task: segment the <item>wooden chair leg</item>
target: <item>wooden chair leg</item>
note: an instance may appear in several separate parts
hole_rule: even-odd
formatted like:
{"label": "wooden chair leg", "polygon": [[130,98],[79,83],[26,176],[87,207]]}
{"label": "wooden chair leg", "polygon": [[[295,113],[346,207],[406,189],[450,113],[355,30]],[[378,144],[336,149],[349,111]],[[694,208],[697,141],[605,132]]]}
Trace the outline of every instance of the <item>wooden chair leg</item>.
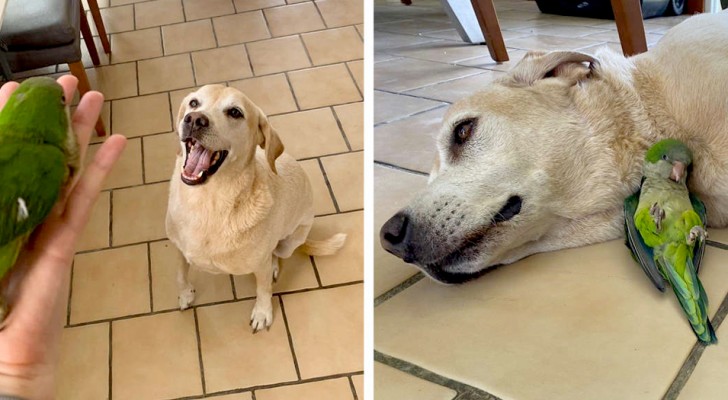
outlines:
{"label": "wooden chair leg", "polygon": [[80,5],[80,29],[83,36],[84,41],[88,50],[93,63],[96,66],[100,65],[100,61],[99,57],[86,15],[83,5]]}
{"label": "wooden chair leg", "polygon": [[623,52],[625,56],[630,56],[645,52],[647,51],[647,47],[640,2],[639,0],[611,0],[613,10]]}
{"label": "wooden chair leg", "polygon": [[[91,91],[91,88],[82,61],[71,63],[68,64],[71,72],[78,80],[78,90],[82,97],[86,92]],[[100,115],[95,126],[95,130],[98,136],[102,137],[106,135],[106,132],[102,117]]]}
{"label": "wooden chair leg", "polygon": [[492,0],[471,0],[472,5],[478,20],[491,56],[496,62],[505,62],[509,60],[507,52],[499,25],[494,5]]}
{"label": "wooden chair leg", "polygon": [[101,40],[104,51],[106,54],[110,54],[111,49],[107,33],[105,29],[104,23],[102,18],[100,12],[97,0],[87,0],[88,5]]}

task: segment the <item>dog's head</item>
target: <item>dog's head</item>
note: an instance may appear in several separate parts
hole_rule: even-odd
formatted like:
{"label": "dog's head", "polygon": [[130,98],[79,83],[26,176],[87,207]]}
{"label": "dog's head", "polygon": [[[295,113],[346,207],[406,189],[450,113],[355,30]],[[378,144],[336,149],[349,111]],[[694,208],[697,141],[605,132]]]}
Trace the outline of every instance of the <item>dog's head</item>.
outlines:
{"label": "dog's head", "polygon": [[574,96],[580,96],[581,85],[595,78],[596,59],[584,54],[571,52],[533,53],[527,55],[509,74],[486,89],[452,105],[446,114],[436,141],[438,156],[431,174],[428,187],[407,206],[385,223],[380,232],[381,243],[385,249],[406,261],[415,264],[435,280],[448,283],[458,283],[477,277],[490,266],[512,262],[525,255],[522,249],[548,234],[558,219],[584,210],[569,209],[569,199],[588,186],[569,184],[581,180],[590,180],[587,156],[578,153],[591,137],[582,115],[574,105]]}
{"label": "dog's head", "polygon": [[283,151],[283,145],[263,112],[242,93],[236,89],[218,85],[207,85],[187,95],[180,106],[175,124],[181,143],[181,154],[184,158],[180,175],[183,182],[188,185],[196,185],[204,183],[218,171],[223,170],[230,164],[245,166],[253,160],[257,146],[261,146],[265,151],[267,161],[272,171],[276,173],[275,160]]}

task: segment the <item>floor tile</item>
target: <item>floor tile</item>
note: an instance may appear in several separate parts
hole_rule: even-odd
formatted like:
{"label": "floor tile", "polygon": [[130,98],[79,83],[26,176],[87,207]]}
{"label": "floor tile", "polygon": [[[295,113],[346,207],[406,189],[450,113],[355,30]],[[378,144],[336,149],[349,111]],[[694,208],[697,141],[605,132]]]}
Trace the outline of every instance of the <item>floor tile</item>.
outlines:
{"label": "floor tile", "polygon": [[55,397],[60,400],[89,400],[106,398],[108,394],[109,354],[109,323],[103,323],[64,329],[61,338],[59,361],[57,369]]}
{"label": "floor tile", "polygon": [[[177,281],[177,273],[179,266],[187,262],[172,242],[165,240],[157,242],[150,243],[150,254],[153,301],[153,311],[175,309],[179,307],[178,297],[179,293]],[[189,272],[189,280],[193,285],[196,291],[194,305],[198,305],[234,299],[230,276],[226,274],[212,274],[199,271],[193,268]]]}
{"label": "floor tile", "polygon": [[485,71],[482,73],[428,86],[418,89],[406,92],[406,94],[436,100],[452,103],[465,98],[488,86],[491,81],[505,75],[505,73],[494,71]]}
{"label": "floor tile", "polygon": [[677,398],[682,400],[699,399],[721,399],[728,389],[728,372],[725,367],[728,363],[728,350],[724,344],[728,341],[728,330],[722,323],[715,333],[719,340],[718,345],[706,347],[690,377]]}
{"label": "floor tile", "polygon": [[90,85],[93,89],[102,92],[105,100],[111,100],[121,98],[137,96],[137,78],[136,63],[127,63],[96,67],[86,70]]}
{"label": "floor tile", "polygon": [[194,67],[196,82],[199,85],[226,81],[240,79],[252,76],[252,72],[244,44],[191,53]]}
{"label": "floor tile", "polygon": [[[100,12],[106,33],[109,34],[129,31],[134,30],[134,12],[132,4],[127,6],[109,8],[100,8]],[[88,19],[92,34],[98,37],[98,32],[92,18],[90,11],[86,14]]]}
{"label": "floor tile", "polygon": [[[278,281],[273,284],[273,289],[274,293],[278,293],[287,292],[304,289],[315,288],[319,286],[309,256],[298,250],[290,258],[281,260],[280,272]],[[248,298],[256,296],[256,286],[254,274],[234,275],[236,298]]]}
{"label": "floor tile", "polygon": [[363,208],[363,194],[364,190],[363,179],[363,169],[364,161],[363,152],[353,152],[344,154],[321,158],[322,163],[338,205],[341,211],[349,211]]}
{"label": "floor tile", "polygon": [[336,65],[320,67],[297,71],[288,73],[293,90],[299,105],[303,109],[308,109],[357,101],[362,99],[349,72],[344,64],[336,64]]}
{"label": "floor tile", "polygon": [[165,55],[182,53],[216,47],[216,43],[211,21],[210,19],[201,20],[171,25],[161,27],[162,32],[164,51]]}
{"label": "floor tile", "polygon": [[[617,31],[604,31],[580,37],[587,40],[603,41],[616,43],[620,43],[619,35]],[[662,38],[662,34],[646,33],[645,37],[646,37],[647,44],[653,44],[658,42]]]}
{"label": "floor tile", "polygon": [[139,30],[115,34],[111,35],[110,43],[113,50],[112,55],[112,61],[115,63],[120,63],[137,60],[158,57],[163,54],[160,28],[151,28],[149,29]]}
{"label": "floor tile", "polygon": [[325,28],[324,24],[315,5],[310,1],[305,3],[297,4],[265,9],[264,12],[269,27],[273,36],[285,36],[293,34],[318,30]]}
{"label": "floor tile", "polygon": [[[104,181],[102,190],[137,185],[142,184],[141,139],[128,139],[126,147],[118,160],[114,165],[110,173]],[[90,164],[93,160],[97,151],[101,146],[101,144],[93,144],[88,147],[88,152],[86,156],[86,165]]]}
{"label": "floor tile", "polygon": [[364,107],[363,102],[358,102],[342,105],[334,106],[334,111],[340,123],[352,150],[362,150],[364,146]]}
{"label": "floor tile", "polygon": [[[147,0],[109,0],[107,1],[111,7],[122,5],[131,4],[139,2],[146,1]],[[99,4],[101,3],[100,1]]]}
{"label": "floor tile", "polygon": [[235,13],[235,9],[232,0],[183,0],[183,4],[186,18],[188,21],[231,14]]}
{"label": "floor tile", "polygon": [[573,50],[605,42],[601,40],[589,40],[581,38],[568,38],[544,35],[534,35],[509,41],[508,46],[519,49],[528,50]]}
{"label": "floor tile", "polygon": [[[109,7],[109,0],[98,0],[97,3],[100,9],[106,8]],[[89,8],[86,0],[82,0],[82,4],[85,10],[89,10]]]}
{"label": "floor tile", "polygon": [[[496,270],[471,283],[457,286],[442,286],[426,278],[379,306],[375,312],[375,345],[378,350],[395,357],[417,362],[422,367],[450,378],[479,387],[501,398],[538,399],[545,396],[562,399],[605,398],[661,398],[695,343],[695,338],[674,296],[656,291],[633,260],[621,239],[592,246],[535,255]],[[728,271],[721,267],[726,257],[720,250],[707,248],[701,277],[710,300],[709,314],[713,314],[728,290]],[[563,385],[563,376],[569,376],[570,385]],[[661,332],[657,337],[644,332]],[[532,366],[549,364],[547,369]],[[460,326],[455,332],[448,327]],[[640,374],[647,369],[651,374]]]}
{"label": "floor tile", "polygon": [[[376,73],[374,79],[374,86],[376,89],[399,92],[414,89],[428,85],[476,74],[481,70],[452,65],[420,60],[403,58],[377,63],[376,68]],[[402,71],[407,71],[407,74],[402,74]]]}
{"label": "floor tile", "polygon": [[375,125],[400,119],[415,114],[435,108],[443,106],[442,102],[419,98],[408,95],[402,95],[374,90],[374,123]]}
{"label": "floor tile", "polygon": [[330,108],[318,109],[270,117],[271,123],[278,133],[288,153],[297,159],[306,158],[349,151]]}
{"label": "floor tile", "polygon": [[359,284],[330,289],[320,290],[288,295],[282,297],[302,379],[324,376],[339,373],[361,371],[363,366],[363,285]]}
{"label": "floor tile", "polygon": [[216,36],[219,46],[224,46],[269,38],[270,36],[264,17],[261,11],[256,11],[214,18],[212,19]]}
{"label": "floor tile", "polygon": [[334,400],[352,400],[354,399],[349,382],[347,378],[340,378],[338,379],[326,380],[301,384],[283,386],[281,387],[260,390],[256,391],[256,400],[278,400],[301,399]]}
{"label": "floor tile", "polygon": [[147,136],[142,139],[143,143],[144,171],[145,182],[150,183],[169,180],[173,173],[177,152],[180,147],[180,143],[179,136],[174,132],[157,135]]}
{"label": "floor tile", "polygon": [[456,63],[465,60],[482,56],[488,54],[488,48],[484,45],[463,43],[464,42],[438,41],[415,46],[390,50],[386,51],[395,55],[417,59],[447,63]]}
{"label": "floor tile", "polygon": [[118,133],[128,137],[134,137],[149,134],[167,132],[172,131],[171,117],[170,113],[169,98],[165,92],[159,94],[149,95],[114,101],[112,103],[112,129],[113,133]]}
{"label": "floor tile", "polygon": [[316,218],[311,233],[310,237],[319,240],[328,238],[335,234],[346,233],[347,237],[345,244],[336,254],[328,256],[319,256],[315,257],[316,266],[323,286],[349,282],[360,281],[364,279],[363,222],[363,211],[345,213],[330,215]]}
{"label": "floor tile", "polygon": [[402,21],[398,21],[383,23],[378,23],[374,26],[376,31],[380,31],[404,34],[413,35],[417,35],[431,31],[437,31],[453,27],[449,21],[437,21],[418,19],[412,19],[414,20]]}
{"label": "floor tile", "polygon": [[407,399],[430,400],[451,400],[458,394],[453,390],[418,378],[381,363],[374,362],[374,384],[375,398],[378,400],[392,400]]}
{"label": "floor tile", "polygon": [[597,34],[604,32],[604,30],[581,26],[569,25],[550,24],[548,25],[542,25],[525,28],[521,28],[516,31],[538,35],[544,35],[565,37],[569,38],[578,37],[588,37],[588,35]]}
{"label": "floor tile", "polygon": [[168,198],[168,189],[169,185],[166,181],[160,183],[134,187],[125,189],[115,190],[113,194],[113,213],[112,217],[113,227],[112,245],[117,246],[125,244],[161,239],[166,237],[165,225],[164,223]]}
{"label": "floor tile", "polygon": [[458,64],[464,66],[468,66],[506,72],[512,68],[524,57],[527,52],[526,50],[522,50],[509,48],[507,50],[509,58],[509,61],[500,63],[495,61],[488,55],[459,62]]}
{"label": "floor tile", "polygon": [[239,393],[227,395],[215,396],[207,396],[206,398],[217,400],[253,400],[252,396],[252,392],[242,392],[244,393]]}
{"label": "floor tile", "polygon": [[285,37],[249,43],[247,47],[255,75],[263,75],[309,67],[311,64],[309,60],[299,36]]}
{"label": "floor tile", "polygon": [[300,164],[306,173],[311,184],[313,192],[314,204],[314,214],[318,215],[334,213],[336,212],[332,199],[321,168],[318,159],[301,161]]}
{"label": "floor tile", "polygon": [[275,6],[284,5],[286,4],[285,0],[233,0],[238,13],[245,11],[261,9]]}
{"label": "floor tile", "polygon": [[271,115],[297,111],[298,109],[289,84],[285,74],[277,74],[231,82],[230,86],[239,89],[267,115]]}
{"label": "floor tile", "polygon": [[105,248],[109,246],[110,205],[110,192],[102,192],[93,207],[87,224],[77,243],[76,252]]}
{"label": "floor tile", "polygon": [[374,190],[374,216],[373,237],[374,257],[374,297],[379,296],[415,274],[420,270],[385,251],[381,246],[379,238],[379,231],[384,223],[398,211],[409,203],[414,195],[427,185],[427,177],[380,166],[375,164],[373,176],[376,183]]}
{"label": "floor tile", "polygon": [[351,61],[346,63],[351,73],[361,94],[364,90],[364,63],[362,59],[358,61]]}
{"label": "floor tile", "polygon": [[178,55],[162,57],[150,60],[146,60],[138,62],[139,86],[140,95],[189,87],[194,86],[193,72],[189,54],[180,54]]}
{"label": "floor tile", "polygon": [[150,312],[148,272],[147,247],[144,243],[140,245],[76,255],[74,263],[71,302],[70,323],[75,324]]}
{"label": "floor tile", "polygon": [[135,9],[136,29],[141,29],[156,26],[172,24],[184,21],[184,12],[181,0],[152,0],[154,1],[143,2],[134,5]]}
{"label": "floor tile", "polygon": [[274,297],[274,321],[269,331],[264,331],[254,335],[249,325],[249,318],[253,305],[253,300],[198,308],[197,311],[206,386],[208,392],[213,392],[297,380],[296,373],[279,302]]}
{"label": "floor tile", "polygon": [[439,131],[442,121],[442,117],[448,107],[441,107],[415,116],[387,124],[374,127],[374,159],[380,161],[428,174],[431,169],[436,155],[436,149],[433,137]]}
{"label": "floor tile", "polygon": [[712,228],[708,230],[709,235],[709,239],[720,243],[727,244],[728,244],[728,229],[714,229]]}
{"label": "floor tile", "polygon": [[305,45],[312,60],[314,65],[319,65],[330,64],[338,62],[354,60],[363,58],[363,42],[355,28],[351,27],[325,30],[301,35]]}
{"label": "floor tile", "polygon": [[364,389],[364,376],[362,375],[355,375],[351,378],[354,384],[356,393],[359,400],[363,400],[365,399],[364,394],[365,394]]}
{"label": "floor tile", "polygon": [[317,0],[316,4],[322,15],[327,27],[330,28],[363,23],[363,5],[361,1],[353,0]]}
{"label": "floor tile", "polygon": [[194,314],[190,312],[175,312],[161,314],[112,322],[112,395],[114,399],[149,399],[172,398],[202,394],[202,386],[196,336]]}
{"label": "floor tile", "polygon": [[380,51],[407,46],[411,46],[431,42],[438,42],[438,39],[430,37],[407,35],[380,31],[376,31],[373,42],[375,51]]}

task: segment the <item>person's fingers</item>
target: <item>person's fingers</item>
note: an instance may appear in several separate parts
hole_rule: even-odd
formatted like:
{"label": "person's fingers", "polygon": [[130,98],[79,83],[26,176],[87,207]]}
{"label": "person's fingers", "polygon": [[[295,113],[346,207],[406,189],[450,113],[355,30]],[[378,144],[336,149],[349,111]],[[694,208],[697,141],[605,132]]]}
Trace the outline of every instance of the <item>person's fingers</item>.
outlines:
{"label": "person's fingers", "polygon": [[105,179],[120,156],[126,145],[126,138],[121,135],[112,135],[103,144],[96,154],[92,163],[89,165],[70,195],[66,204],[66,208],[62,218],[76,234],[80,234],[87,221],[88,217],[101,189]]}
{"label": "person's fingers", "polygon": [[0,89],[0,110],[2,109],[12,93],[19,85],[17,82],[12,82],[12,81],[4,84]]}
{"label": "person's fingers", "polygon": [[78,83],[78,79],[72,75],[64,75],[57,79],[57,82],[63,87],[67,106],[70,105],[72,101],[75,94]]}
{"label": "person's fingers", "polygon": [[72,118],[72,126],[74,131],[77,136],[77,140],[80,154],[79,155],[81,163],[85,158],[85,154],[94,128],[102,109],[104,99],[101,93],[94,91],[89,91],[81,99],[76,109]]}

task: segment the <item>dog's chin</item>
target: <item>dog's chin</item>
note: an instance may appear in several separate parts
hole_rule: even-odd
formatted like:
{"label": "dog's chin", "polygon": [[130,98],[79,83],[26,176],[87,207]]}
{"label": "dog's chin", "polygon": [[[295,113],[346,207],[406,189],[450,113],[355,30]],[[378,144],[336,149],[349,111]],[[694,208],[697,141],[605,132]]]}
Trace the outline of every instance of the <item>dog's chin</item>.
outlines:
{"label": "dog's chin", "polygon": [[192,138],[189,138],[184,141],[185,146],[185,156],[180,175],[182,182],[189,186],[193,186],[203,184],[212,176],[216,173],[223,164],[228,155],[228,150],[213,150],[205,147],[198,141]]}
{"label": "dog's chin", "polygon": [[416,264],[418,268],[431,278],[441,283],[448,284],[461,284],[478,278],[499,265],[494,265],[487,261],[489,257],[477,253],[472,253],[465,257],[459,255],[455,257],[447,257],[439,262],[426,264]]}

